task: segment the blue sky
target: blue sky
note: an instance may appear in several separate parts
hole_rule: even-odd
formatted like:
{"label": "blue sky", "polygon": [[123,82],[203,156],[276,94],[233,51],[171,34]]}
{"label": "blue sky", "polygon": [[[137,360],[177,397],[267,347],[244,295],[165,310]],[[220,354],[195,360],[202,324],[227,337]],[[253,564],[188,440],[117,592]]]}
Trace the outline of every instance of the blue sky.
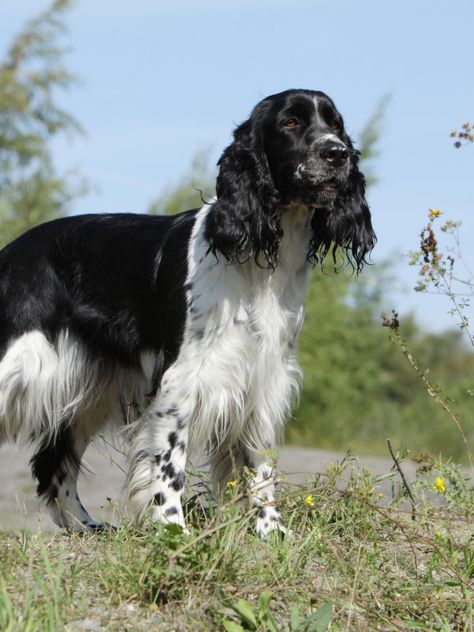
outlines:
{"label": "blue sky", "polygon": [[[412,290],[417,276],[403,255],[415,247],[429,207],[443,209],[444,217],[461,220],[465,256],[474,268],[472,241],[474,230],[472,177],[474,146],[455,151],[448,132],[474,117],[473,46],[474,3],[470,0],[398,0],[394,2],[371,0],[219,0],[153,0],[79,0],[67,16],[68,33],[62,41],[71,47],[67,65],[82,78],[82,83],[60,99],[81,122],[88,133],[86,139],[62,140],[54,144],[55,161],[63,169],[78,167],[96,186],[93,192],[75,203],[74,212],[144,211],[152,198],[186,171],[196,150],[210,147],[213,161],[230,140],[232,127],[246,117],[254,104],[264,96],[295,86],[323,90],[333,98],[355,138],[383,95],[390,94],[379,155],[373,166],[379,181],[368,194],[379,241],[373,258],[376,263],[392,259],[397,280],[391,288],[387,308],[395,307],[403,313],[413,309],[430,330],[454,325],[446,299],[418,295]],[[4,1],[0,5],[0,54],[27,18],[49,5],[43,0]]]}

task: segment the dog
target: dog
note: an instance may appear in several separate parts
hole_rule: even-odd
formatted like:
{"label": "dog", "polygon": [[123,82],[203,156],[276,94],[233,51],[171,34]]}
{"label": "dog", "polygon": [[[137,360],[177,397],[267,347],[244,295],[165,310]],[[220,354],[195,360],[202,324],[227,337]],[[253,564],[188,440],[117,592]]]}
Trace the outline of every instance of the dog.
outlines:
{"label": "dog", "polygon": [[101,528],[81,504],[76,486],[82,456],[91,439],[112,422],[128,429],[129,460],[126,493],[130,513],[138,520],[146,515],[160,523],[175,523],[185,528],[182,501],[188,455],[205,454],[216,486],[222,490],[238,467],[247,466],[252,474],[248,492],[257,510],[256,533],[263,538],[276,529],[285,530],[274,502],[274,474],[269,452],[274,448],[299,389],[300,373],[296,358],[296,344],[304,319],[305,298],[311,267],[339,249],[359,272],[376,241],[365,196],[365,179],[358,167],[359,159],[333,101],[322,92],[300,89],[287,91],[264,98],[234,132],[234,139],[219,158],[216,197],[202,207],[173,216],[126,214],[85,215],[62,218],[35,227],[4,248],[0,255],[0,439],[33,445],[32,470],[39,494],[56,524],[72,531],[93,531]]}

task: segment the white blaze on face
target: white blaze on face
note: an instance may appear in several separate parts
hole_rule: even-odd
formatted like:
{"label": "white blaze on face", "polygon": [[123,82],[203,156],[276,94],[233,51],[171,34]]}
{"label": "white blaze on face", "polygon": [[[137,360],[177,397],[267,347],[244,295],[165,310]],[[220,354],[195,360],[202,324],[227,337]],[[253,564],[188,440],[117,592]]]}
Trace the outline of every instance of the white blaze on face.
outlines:
{"label": "white blaze on face", "polygon": [[[318,136],[317,140],[315,144],[322,146],[326,141],[331,141],[345,147],[345,145],[337,135],[337,134],[329,132]],[[321,117],[318,110],[318,98],[313,96],[312,100],[315,110],[315,116],[318,124],[322,126],[326,124],[324,120]],[[304,180],[305,163],[299,163],[296,168],[294,175],[295,180]]]}

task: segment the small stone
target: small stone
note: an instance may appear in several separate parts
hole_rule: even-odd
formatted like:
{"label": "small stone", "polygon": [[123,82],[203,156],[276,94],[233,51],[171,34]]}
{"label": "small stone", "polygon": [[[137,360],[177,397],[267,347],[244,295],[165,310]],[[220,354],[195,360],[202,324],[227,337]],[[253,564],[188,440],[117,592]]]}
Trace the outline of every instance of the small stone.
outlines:
{"label": "small stone", "polygon": [[78,620],[70,622],[64,627],[67,632],[77,632],[86,630],[93,631],[100,631],[104,630],[104,629],[100,622],[94,619],[86,618],[87,619]]}

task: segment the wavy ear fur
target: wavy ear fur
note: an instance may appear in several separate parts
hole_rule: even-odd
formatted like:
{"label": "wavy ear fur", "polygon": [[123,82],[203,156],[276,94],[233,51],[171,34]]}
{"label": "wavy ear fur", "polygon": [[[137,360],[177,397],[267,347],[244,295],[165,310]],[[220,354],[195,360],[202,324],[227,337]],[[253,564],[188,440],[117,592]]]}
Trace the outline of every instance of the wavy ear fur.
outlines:
{"label": "wavy ear fur", "polygon": [[216,257],[218,250],[228,261],[237,262],[253,257],[257,264],[261,264],[261,254],[272,268],[276,266],[278,249],[282,234],[280,223],[280,197],[273,183],[263,145],[258,118],[255,112],[250,119],[240,125],[234,132],[234,142],[225,149],[218,163],[220,168],[216,186],[217,198],[207,218],[206,237],[210,245],[209,249]]}
{"label": "wavy ear fur", "polygon": [[375,245],[377,239],[372,226],[370,212],[365,197],[365,178],[358,168],[358,153],[354,152],[352,170],[346,190],[340,193],[331,209],[315,209],[312,222],[313,236],[310,245],[309,259],[322,261],[331,249],[334,262],[338,248],[342,250],[358,273],[367,261],[366,257]]}

